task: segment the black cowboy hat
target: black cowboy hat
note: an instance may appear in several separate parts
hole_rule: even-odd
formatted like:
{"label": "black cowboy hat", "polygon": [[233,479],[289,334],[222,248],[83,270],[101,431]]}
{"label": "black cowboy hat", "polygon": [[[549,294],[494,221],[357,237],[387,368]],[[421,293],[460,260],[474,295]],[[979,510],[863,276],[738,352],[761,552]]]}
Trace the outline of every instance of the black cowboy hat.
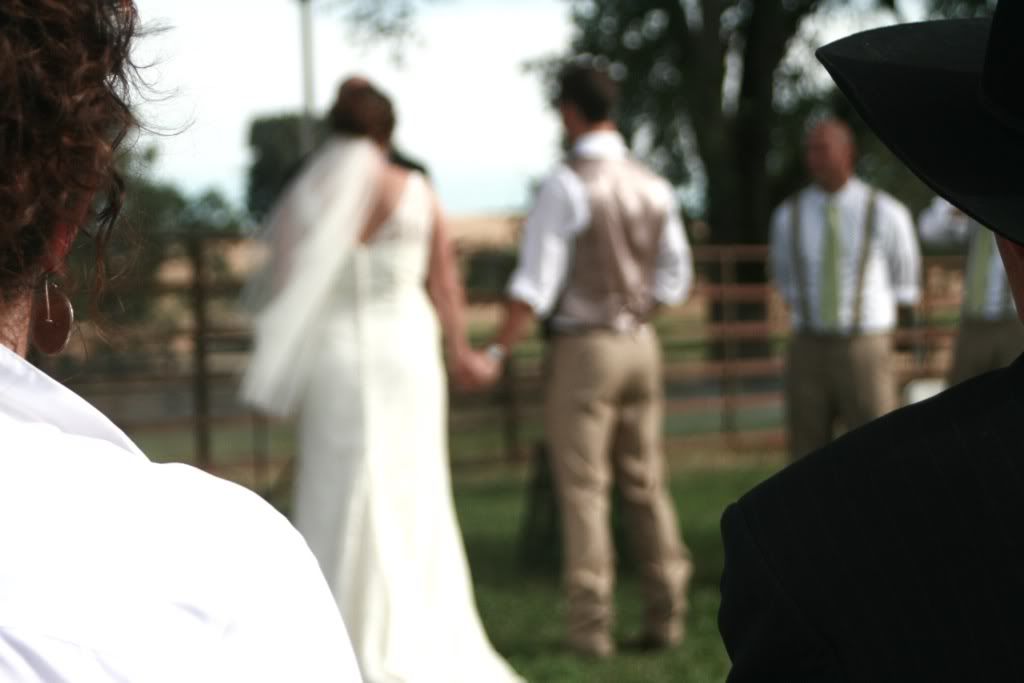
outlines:
{"label": "black cowboy hat", "polygon": [[1009,239],[1024,245],[1024,0],[1001,0],[991,19],[964,19],[905,24],[858,33],[820,48],[816,55],[874,132],[924,182],[968,215]]}

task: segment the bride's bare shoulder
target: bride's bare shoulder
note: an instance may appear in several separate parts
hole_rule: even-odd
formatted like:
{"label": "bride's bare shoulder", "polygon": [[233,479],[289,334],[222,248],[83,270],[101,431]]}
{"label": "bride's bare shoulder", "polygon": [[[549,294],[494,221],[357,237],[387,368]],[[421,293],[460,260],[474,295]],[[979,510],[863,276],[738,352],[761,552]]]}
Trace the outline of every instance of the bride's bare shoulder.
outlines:
{"label": "bride's bare shoulder", "polygon": [[390,163],[385,163],[381,171],[380,177],[381,193],[384,197],[392,197],[398,195],[409,180],[411,175],[410,171],[396,164]]}

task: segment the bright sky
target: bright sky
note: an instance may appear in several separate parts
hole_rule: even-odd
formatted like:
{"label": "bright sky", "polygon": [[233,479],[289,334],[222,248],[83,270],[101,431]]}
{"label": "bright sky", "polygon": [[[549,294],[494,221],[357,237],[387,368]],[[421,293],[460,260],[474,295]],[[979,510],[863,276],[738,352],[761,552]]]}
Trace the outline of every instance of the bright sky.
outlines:
{"label": "bright sky", "polygon": [[[418,40],[404,50],[404,66],[395,65],[390,45],[356,46],[336,13],[318,12],[315,21],[316,102],[319,113],[329,108],[338,82],[351,73],[366,74],[393,97],[400,118],[395,140],[404,151],[428,164],[443,201],[453,214],[523,208],[527,200],[530,181],[545,173],[557,160],[559,132],[557,119],[547,106],[537,76],[523,73],[523,61],[566,50],[570,34],[566,3],[559,0],[435,0],[425,5],[417,20]],[[190,193],[216,187],[237,203],[243,202],[249,153],[246,141],[249,123],[255,116],[300,111],[302,101],[299,34],[300,18],[297,0],[136,0],[144,22],[165,24],[170,30],[141,40],[137,55],[144,62],[156,62],[147,77],[166,97],[142,108],[147,123],[163,129],[185,129],[175,136],[152,138],[161,149],[156,173]]]}

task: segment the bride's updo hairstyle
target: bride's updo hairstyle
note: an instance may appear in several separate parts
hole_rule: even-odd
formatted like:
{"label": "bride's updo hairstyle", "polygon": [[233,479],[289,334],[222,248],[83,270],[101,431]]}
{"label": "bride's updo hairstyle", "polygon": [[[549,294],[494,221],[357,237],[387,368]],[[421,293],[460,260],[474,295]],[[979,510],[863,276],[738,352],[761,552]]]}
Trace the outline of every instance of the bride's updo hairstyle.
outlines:
{"label": "bride's updo hairstyle", "polygon": [[391,100],[367,82],[347,82],[339,88],[338,96],[328,118],[332,131],[339,134],[368,137],[381,145],[389,145],[396,121]]}
{"label": "bride's updo hairstyle", "polygon": [[60,267],[48,251],[55,242],[71,241],[78,228],[84,228],[96,242],[98,273],[101,278],[103,250],[122,205],[123,183],[114,166],[119,146],[137,123],[128,103],[137,73],[130,56],[130,46],[139,21],[133,0],[1,0],[0,5],[0,293],[7,294],[35,284],[44,270]]}

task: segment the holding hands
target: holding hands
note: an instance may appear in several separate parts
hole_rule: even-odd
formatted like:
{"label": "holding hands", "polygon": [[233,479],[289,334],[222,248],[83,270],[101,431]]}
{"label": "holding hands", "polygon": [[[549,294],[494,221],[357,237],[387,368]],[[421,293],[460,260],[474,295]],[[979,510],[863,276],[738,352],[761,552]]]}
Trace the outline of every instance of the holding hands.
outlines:
{"label": "holding hands", "polygon": [[453,359],[452,371],[456,385],[462,390],[476,390],[490,388],[497,382],[501,375],[505,354],[502,348],[497,345],[492,345],[483,350],[479,350],[466,346],[455,353]]}

